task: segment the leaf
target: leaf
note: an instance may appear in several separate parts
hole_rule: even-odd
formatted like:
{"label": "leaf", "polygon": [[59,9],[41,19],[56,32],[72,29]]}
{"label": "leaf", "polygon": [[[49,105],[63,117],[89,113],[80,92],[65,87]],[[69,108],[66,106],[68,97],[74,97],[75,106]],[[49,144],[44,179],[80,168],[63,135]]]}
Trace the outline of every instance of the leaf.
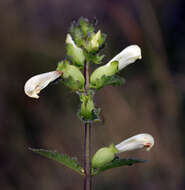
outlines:
{"label": "leaf", "polygon": [[105,165],[100,168],[96,169],[92,169],[92,175],[96,175],[102,172],[110,169],[119,167],[124,166],[130,166],[137,163],[142,163],[146,162],[145,160],[131,159],[123,159],[115,158],[114,160],[109,163]]}
{"label": "leaf", "polygon": [[84,169],[81,167],[76,158],[70,158],[68,155],[59,153],[55,151],[51,151],[42,149],[36,149],[30,148],[28,149],[34,152],[50,159],[54,160],[63,165],[69,168],[70,168],[75,171],[81,175],[84,175]]}

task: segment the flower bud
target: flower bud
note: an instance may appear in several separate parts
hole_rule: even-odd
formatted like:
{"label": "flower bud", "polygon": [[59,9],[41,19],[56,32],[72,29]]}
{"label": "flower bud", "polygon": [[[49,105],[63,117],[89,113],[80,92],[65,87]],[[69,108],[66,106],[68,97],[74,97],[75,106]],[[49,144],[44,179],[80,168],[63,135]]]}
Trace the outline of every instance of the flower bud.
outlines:
{"label": "flower bud", "polygon": [[36,98],[38,99],[39,97],[38,95],[42,89],[44,89],[47,85],[61,76],[61,72],[55,71],[51,71],[53,72],[49,72],[37,75],[30,78],[25,84],[24,88],[25,94],[29,96],[29,97]]}
{"label": "flower bud", "polygon": [[101,31],[100,30],[95,34],[94,34],[90,42],[91,48],[94,49],[98,49],[99,47],[99,43],[101,36]]}
{"label": "flower bud", "polygon": [[110,145],[109,147],[104,147],[98,150],[95,154],[92,159],[92,167],[95,168],[99,168],[110,162],[114,159],[115,155],[118,151],[115,147],[114,145]]}
{"label": "flower bud", "polygon": [[97,89],[102,87],[105,81],[104,80],[103,76],[107,77],[110,76],[114,75],[118,70],[118,61],[114,61],[110,63],[109,66],[106,65],[98,67],[91,75],[90,78],[90,83],[92,87],[97,88]]}
{"label": "flower bud", "polygon": [[105,38],[106,38],[105,34],[102,34],[100,30],[96,33],[91,33],[91,35],[87,41],[86,42],[85,44],[84,42],[84,47],[88,52],[93,53],[94,53],[99,50],[99,49],[103,44],[105,42]]}
{"label": "flower bud", "polygon": [[85,57],[83,53],[83,50],[81,48],[77,47],[77,46],[73,40],[70,34],[67,34],[66,40],[67,46],[67,54],[73,63],[79,66],[83,66],[84,65]]}
{"label": "flower bud", "polygon": [[113,61],[117,61],[119,62],[118,66],[118,70],[122,70],[124,68],[128,65],[135,62],[137,59],[141,59],[142,58],[141,55],[141,50],[139,46],[135,45],[131,45],[121,51],[118,55],[117,55],[105,65],[109,66]]}
{"label": "flower bud", "polygon": [[64,73],[63,74],[62,76],[64,84],[71,89],[75,91],[79,90],[83,90],[84,88],[85,80],[83,75],[79,69],[75,66],[74,65],[70,65],[68,61],[62,61],[58,64],[57,71]]}
{"label": "flower bud", "polygon": [[94,31],[94,27],[93,24],[92,24],[88,21],[89,20],[82,17],[78,20],[78,22],[79,26],[84,36],[86,37],[91,33]]}
{"label": "flower bud", "polygon": [[127,151],[130,151],[143,148],[147,148],[146,149],[148,152],[152,147],[154,144],[154,138],[149,134],[138,134],[123,141],[119,144],[115,146],[116,148],[117,150],[118,148],[119,153]]}
{"label": "flower bud", "polygon": [[95,108],[94,106],[93,95],[89,93],[89,95],[82,94],[80,95],[81,107],[80,112],[80,116],[83,120],[88,121],[93,120],[94,113],[93,112]]}

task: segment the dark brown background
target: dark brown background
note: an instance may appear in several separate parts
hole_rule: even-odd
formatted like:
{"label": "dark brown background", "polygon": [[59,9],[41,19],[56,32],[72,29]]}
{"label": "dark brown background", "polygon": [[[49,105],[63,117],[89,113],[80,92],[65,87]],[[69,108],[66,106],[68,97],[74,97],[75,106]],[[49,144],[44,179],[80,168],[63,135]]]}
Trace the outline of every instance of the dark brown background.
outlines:
{"label": "dark brown background", "polygon": [[93,153],[99,148],[114,143],[118,143],[126,138],[136,134],[146,132],[152,134],[155,138],[155,145],[150,152],[140,151],[130,152],[120,155],[127,158],[131,157],[149,160],[146,164],[141,164],[130,167],[120,168],[105,172],[94,178],[94,189],[99,190],[108,189],[125,190],[178,190],[185,189],[184,173],[185,165],[184,157],[185,153],[184,127],[185,101],[184,97],[185,91],[185,52],[185,25],[184,2],[179,0],[157,0],[153,1],[147,0],[86,0],[0,0],[0,7],[0,146],[0,186],[2,190],[62,190],[82,189],[83,182],[82,178],[72,171],[54,162],[29,152],[28,147],[53,149],[73,156],[77,156],[80,162],[83,162],[83,126],[76,116],[79,105],[78,97],[60,84],[52,85],[43,91],[39,100],[29,98],[24,94],[23,87],[26,80],[36,74],[54,70],[58,61],[65,57],[65,37],[71,22],[81,16],[92,19],[96,17],[99,21],[98,27],[108,35],[106,47],[104,51],[106,54],[105,63],[129,44],[138,44],[142,49],[142,60],[124,69],[120,74],[126,78],[127,83],[119,87],[107,87],[99,91],[96,96],[96,105],[102,108],[102,114],[103,122],[95,125],[93,131]]}

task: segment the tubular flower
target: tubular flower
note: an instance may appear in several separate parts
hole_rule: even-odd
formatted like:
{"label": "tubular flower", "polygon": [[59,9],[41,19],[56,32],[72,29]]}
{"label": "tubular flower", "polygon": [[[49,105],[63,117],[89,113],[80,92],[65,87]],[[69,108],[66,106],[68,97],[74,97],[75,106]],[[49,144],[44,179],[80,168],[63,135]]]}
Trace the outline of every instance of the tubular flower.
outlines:
{"label": "tubular flower", "polygon": [[29,96],[30,97],[38,99],[39,97],[38,95],[42,89],[44,89],[47,85],[61,76],[61,72],[57,71],[53,71],[49,72],[37,75],[30,78],[25,84],[24,88],[25,94]]}
{"label": "tubular flower", "polygon": [[124,68],[128,65],[135,62],[137,59],[141,59],[142,58],[141,54],[141,50],[139,46],[135,45],[131,45],[129,46],[124,49],[117,55],[105,65],[108,66],[114,61],[118,61],[119,62],[118,67],[118,71],[123,69]]}
{"label": "tubular flower", "polygon": [[91,75],[90,78],[90,82],[92,86],[93,87],[98,89],[102,87],[106,81],[103,81],[107,78],[105,77],[110,77],[114,75],[122,69],[128,65],[134,62],[138,59],[141,59],[141,50],[139,46],[135,45],[130,45],[132,46],[129,46],[123,50],[111,60],[106,64],[97,68]]}
{"label": "tubular flower", "polygon": [[113,145],[113,144],[108,147],[104,147],[99,149],[95,154],[92,159],[92,167],[95,168],[99,168],[109,163],[114,159],[116,155],[123,152],[128,151],[144,148],[146,148],[147,151],[151,149],[154,144],[154,138],[149,134],[139,134],[125,140],[119,144],[117,145]]}
{"label": "tubular flower", "polygon": [[147,151],[149,151],[152,147],[154,144],[154,138],[149,134],[138,134],[123,141],[119,144],[114,147],[119,151],[119,153],[127,151],[129,151],[142,148],[146,148]]}

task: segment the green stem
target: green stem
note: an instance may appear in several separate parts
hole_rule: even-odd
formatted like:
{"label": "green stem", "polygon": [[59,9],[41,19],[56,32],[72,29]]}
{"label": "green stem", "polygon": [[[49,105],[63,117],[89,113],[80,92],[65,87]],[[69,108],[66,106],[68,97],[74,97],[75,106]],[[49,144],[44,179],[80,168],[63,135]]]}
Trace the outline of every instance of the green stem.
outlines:
{"label": "green stem", "polygon": [[[84,167],[85,171],[84,184],[84,190],[91,190],[92,181],[91,170],[91,124],[89,123],[85,123],[85,132],[84,149]],[[85,83],[85,94],[88,95],[89,85],[89,78],[88,63],[85,63],[84,71]]]}

